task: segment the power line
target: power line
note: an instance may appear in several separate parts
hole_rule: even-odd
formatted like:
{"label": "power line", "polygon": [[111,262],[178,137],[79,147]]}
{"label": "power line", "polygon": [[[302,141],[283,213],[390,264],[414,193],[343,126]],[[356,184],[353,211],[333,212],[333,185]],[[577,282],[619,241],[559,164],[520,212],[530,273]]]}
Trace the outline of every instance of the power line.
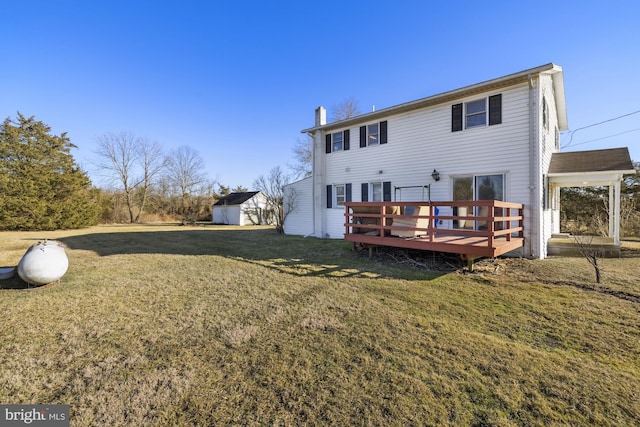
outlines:
{"label": "power line", "polygon": [[[570,141],[562,147],[565,148],[572,145],[573,135],[578,131],[599,125],[620,119],[626,117],[639,113],[640,113],[640,110],[639,110],[629,113],[616,117],[599,122],[588,125],[574,130],[570,132]],[[580,145],[585,143],[575,144],[576,145]],[[611,136],[616,136],[615,134]],[[603,137],[599,139],[604,139]],[[622,132],[625,133],[627,132]],[[593,141],[588,141],[591,142]]]}
{"label": "power line", "polygon": [[[630,130],[611,135],[599,138],[586,141],[579,143],[573,144],[573,146],[576,146],[586,144],[592,142],[598,141],[609,138],[629,133],[633,132],[638,131],[640,130],[640,128]],[[563,147],[565,148],[569,145],[565,146]]]}

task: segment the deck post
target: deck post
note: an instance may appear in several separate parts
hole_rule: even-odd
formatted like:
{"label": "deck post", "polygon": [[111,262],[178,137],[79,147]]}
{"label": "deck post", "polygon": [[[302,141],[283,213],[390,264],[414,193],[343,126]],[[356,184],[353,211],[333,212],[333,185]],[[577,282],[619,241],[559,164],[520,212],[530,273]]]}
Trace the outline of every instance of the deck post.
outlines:
{"label": "deck post", "polygon": [[467,268],[469,272],[473,272],[474,270],[474,262],[478,257],[468,254],[462,254],[461,257],[463,261],[467,261]]}
{"label": "deck post", "polygon": [[436,222],[434,207],[432,202],[430,202],[429,205],[429,216],[430,216],[428,224],[429,224],[428,237],[429,235],[429,241],[433,241],[435,236]]}
{"label": "deck post", "polygon": [[489,206],[488,212],[489,214],[489,219],[487,225],[488,236],[487,239],[488,247],[493,247],[493,243],[495,228],[495,201],[492,201]]}
{"label": "deck post", "polygon": [[[506,209],[507,217],[511,217],[513,212],[511,207],[510,207]],[[511,241],[511,233],[510,233],[505,236],[507,241]],[[510,229],[512,228],[512,224],[510,220],[506,223],[508,224],[508,229]],[[503,216],[505,215],[504,208],[503,210]]]}

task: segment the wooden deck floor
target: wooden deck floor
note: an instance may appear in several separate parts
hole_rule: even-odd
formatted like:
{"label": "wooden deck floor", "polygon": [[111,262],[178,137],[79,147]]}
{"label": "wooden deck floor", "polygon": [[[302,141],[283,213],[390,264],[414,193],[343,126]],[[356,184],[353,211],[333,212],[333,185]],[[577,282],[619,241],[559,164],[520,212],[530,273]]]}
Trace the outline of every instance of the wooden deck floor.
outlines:
{"label": "wooden deck floor", "polygon": [[[374,245],[406,248],[459,254],[466,258],[481,257],[495,257],[524,247],[522,205],[498,201],[450,202],[346,202],[345,240],[353,242],[355,248]],[[483,212],[482,216],[462,215],[463,212]],[[464,224],[465,228],[458,228],[454,226]],[[421,206],[425,209],[415,210]],[[440,212],[449,213],[443,216]],[[406,214],[416,212],[420,214]],[[444,227],[445,223],[451,227]]]}

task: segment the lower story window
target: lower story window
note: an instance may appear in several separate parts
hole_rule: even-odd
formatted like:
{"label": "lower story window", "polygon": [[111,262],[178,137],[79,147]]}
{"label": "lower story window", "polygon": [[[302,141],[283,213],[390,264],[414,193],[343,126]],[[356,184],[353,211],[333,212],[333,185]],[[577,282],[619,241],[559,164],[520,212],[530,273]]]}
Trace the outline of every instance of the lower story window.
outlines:
{"label": "lower story window", "polygon": [[383,192],[382,183],[380,182],[370,183],[371,198],[369,199],[374,202],[378,202],[383,201]]}
{"label": "lower story window", "polygon": [[352,186],[349,182],[345,184],[341,184],[327,185],[326,190],[326,208],[343,208],[346,202],[352,201],[351,196],[352,190]]}
{"label": "lower story window", "polygon": [[335,185],[335,206],[344,206],[346,193],[345,192],[345,185],[343,184],[338,184],[340,185]]}

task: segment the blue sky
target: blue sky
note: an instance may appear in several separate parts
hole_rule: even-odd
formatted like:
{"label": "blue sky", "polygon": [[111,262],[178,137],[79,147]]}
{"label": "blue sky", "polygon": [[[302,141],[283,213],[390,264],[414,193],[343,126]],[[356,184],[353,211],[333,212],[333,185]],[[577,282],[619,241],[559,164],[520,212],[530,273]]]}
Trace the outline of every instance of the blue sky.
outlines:
{"label": "blue sky", "polygon": [[[160,142],[167,150],[187,145],[197,150],[206,164],[208,176],[226,185],[251,187],[254,179],[279,165],[285,168],[294,162],[291,148],[302,136],[299,130],[313,126],[315,108],[320,105],[330,108],[350,97],[358,101],[362,113],[387,107],[552,62],[563,67],[570,130],[574,130],[572,145],[562,151],[628,146],[633,160],[640,162],[640,7],[636,1],[579,1],[496,2],[358,1],[96,1],[1,1],[0,38],[3,42],[0,72],[0,118],[15,117],[17,111],[47,123],[57,135],[65,131],[76,146],[73,155],[99,185],[99,179],[91,167],[96,137],[109,132],[127,131]],[[627,116],[585,129],[580,128],[625,115]],[[566,132],[560,140],[565,146],[571,137]]]}

